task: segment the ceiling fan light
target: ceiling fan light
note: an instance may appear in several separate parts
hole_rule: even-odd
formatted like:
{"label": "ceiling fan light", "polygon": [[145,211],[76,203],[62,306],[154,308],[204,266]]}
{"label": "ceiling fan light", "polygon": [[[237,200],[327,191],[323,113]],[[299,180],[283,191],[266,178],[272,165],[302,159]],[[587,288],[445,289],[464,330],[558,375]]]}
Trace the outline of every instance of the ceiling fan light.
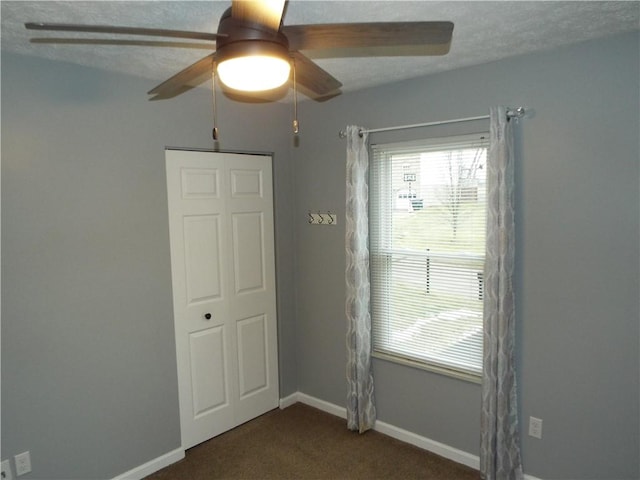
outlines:
{"label": "ceiling fan light", "polygon": [[261,91],[274,89],[286,83],[290,74],[291,66],[289,61],[277,56],[257,54],[258,55],[247,55],[230,58],[220,61],[217,65],[217,72],[221,82],[230,88],[243,91]]}

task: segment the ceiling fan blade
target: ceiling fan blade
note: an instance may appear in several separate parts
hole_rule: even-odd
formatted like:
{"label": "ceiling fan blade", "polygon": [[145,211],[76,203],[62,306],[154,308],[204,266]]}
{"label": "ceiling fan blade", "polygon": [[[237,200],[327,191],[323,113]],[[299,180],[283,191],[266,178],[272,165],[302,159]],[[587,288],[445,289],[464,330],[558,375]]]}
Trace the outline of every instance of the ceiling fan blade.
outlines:
{"label": "ceiling fan blade", "polygon": [[171,98],[176,96],[190,88],[195,86],[210,78],[213,67],[213,59],[215,54],[213,53],[189,66],[167,80],[152,89],[147,93],[150,95],[155,95],[151,100]]}
{"label": "ceiling fan blade", "polygon": [[285,0],[232,0],[232,15],[235,19],[264,25],[269,29],[275,31],[279,31],[284,9]]}
{"label": "ceiling fan blade", "polygon": [[[388,49],[391,55],[393,50],[399,47],[427,47],[424,54],[433,55],[439,55],[446,54],[449,50],[452,36],[453,22],[399,22],[365,23],[327,24],[283,26],[282,30],[288,39],[291,50],[326,50],[350,48],[377,48]],[[409,49],[409,55],[415,55],[416,49]]]}
{"label": "ceiling fan blade", "polygon": [[32,30],[63,31],[72,32],[81,32],[111,34],[144,35],[142,36],[155,36],[204,40],[215,41],[218,35],[213,33],[151,28],[129,27],[105,25],[86,25],[72,24],[40,23],[30,22],[25,24],[25,28]]}
{"label": "ceiling fan blade", "polygon": [[328,95],[336,93],[343,84],[303,54],[299,52],[290,52],[295,62],[295,71],[296,83],[300,86],[307,89],[309,93],[304,93],[314,99],[320,99]]}
{"label": "ceiling fan blade", "polygon": [[29,43],[42,44],[89,45],[105,45],[128,46],[158,47],[173,48],[203,49],[211,51],[212,47],[210,44],[193,42],[189,42],[154,40],[112,39],[80,38],[43,38],[39,37],[29,39]]}

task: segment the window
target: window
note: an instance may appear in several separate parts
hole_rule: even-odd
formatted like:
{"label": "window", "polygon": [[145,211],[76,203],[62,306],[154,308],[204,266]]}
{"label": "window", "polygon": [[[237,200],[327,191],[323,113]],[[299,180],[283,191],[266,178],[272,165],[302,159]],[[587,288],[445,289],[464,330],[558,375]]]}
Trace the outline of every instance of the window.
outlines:
{"label": "window", "polygon": [[473,135],[398,144],[373,145],[370,178],[370,239],[371,301],[374,355],[466,378],[479,378],[482,370],[483,286],[486,216],[486,163],[488,134]]}

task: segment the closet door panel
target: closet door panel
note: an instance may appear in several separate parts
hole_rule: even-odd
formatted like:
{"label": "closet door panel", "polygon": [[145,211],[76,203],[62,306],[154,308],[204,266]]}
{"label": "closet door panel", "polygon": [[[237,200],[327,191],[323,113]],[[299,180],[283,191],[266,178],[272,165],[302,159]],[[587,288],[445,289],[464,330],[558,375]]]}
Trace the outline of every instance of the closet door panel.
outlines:
{"label": "closet door panel", "polygon": [[271,158],[267,156],[167,150],[166,159],[177,363],[183,448],[189,448],[276,407],[279,399],[278,389],[273,220]]}

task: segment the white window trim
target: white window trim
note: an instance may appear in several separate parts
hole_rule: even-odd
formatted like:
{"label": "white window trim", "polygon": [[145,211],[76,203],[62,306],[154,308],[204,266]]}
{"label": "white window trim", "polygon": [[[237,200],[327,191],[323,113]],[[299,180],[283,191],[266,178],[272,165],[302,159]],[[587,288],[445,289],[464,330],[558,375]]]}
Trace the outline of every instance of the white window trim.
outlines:
{"label": "white window trim", "polygon": [[427,363],[412,359],[408,357],[393,354],[374,349],[372,352],[372,357],[382,360],[398,364],[447,376],[472,383],[481,384],[482,382],[482,374],[478,375],[450,368],[444,366],[440,366],[435,363]]}

